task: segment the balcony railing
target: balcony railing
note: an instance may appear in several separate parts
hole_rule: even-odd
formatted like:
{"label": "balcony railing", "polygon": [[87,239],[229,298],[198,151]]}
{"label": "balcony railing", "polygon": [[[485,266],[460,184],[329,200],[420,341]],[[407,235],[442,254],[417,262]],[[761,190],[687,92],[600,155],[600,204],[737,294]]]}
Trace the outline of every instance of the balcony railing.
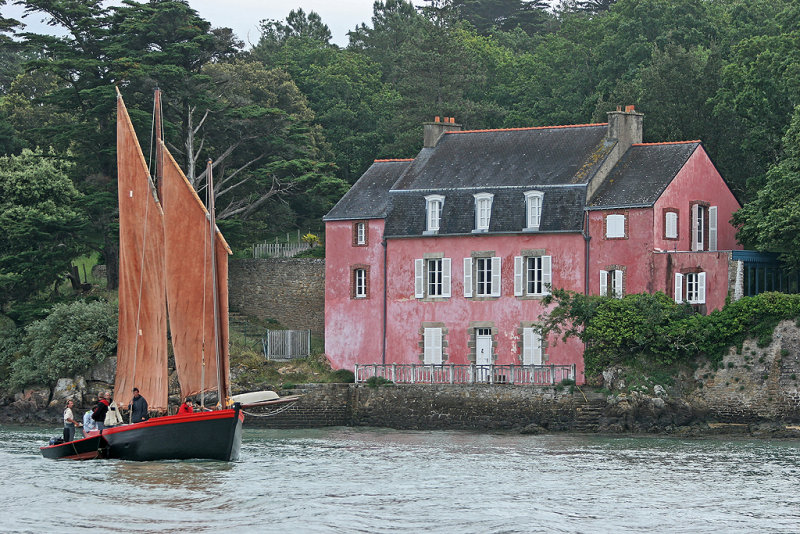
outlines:
{"label": "balcony railing", "polygon": [[373,377],[379,377],[396,383],[425,384],[473,384],[477,383],[527,385],[554,385],[568,379],[574,381],[576,377],[576,368],[574,364],[570,365],[484,365],[428,364],[356,364],[354,371],[356,383],[363,383]]}

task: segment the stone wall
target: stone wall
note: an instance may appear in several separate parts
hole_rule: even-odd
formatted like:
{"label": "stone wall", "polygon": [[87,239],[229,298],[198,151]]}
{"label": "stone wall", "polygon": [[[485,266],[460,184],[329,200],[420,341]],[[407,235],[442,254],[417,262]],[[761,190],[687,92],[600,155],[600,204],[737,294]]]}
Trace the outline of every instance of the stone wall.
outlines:
{"label": "stone wall", "polygon": [[325,265],[323,259],[303,258],[274,258],[272,259],[239,259],[229,261],[229,299],[231,312],[238,312],[265,320],[273,319],[288,329],[311,329],[315,335],[322,335],[324,331],[324,309]]}

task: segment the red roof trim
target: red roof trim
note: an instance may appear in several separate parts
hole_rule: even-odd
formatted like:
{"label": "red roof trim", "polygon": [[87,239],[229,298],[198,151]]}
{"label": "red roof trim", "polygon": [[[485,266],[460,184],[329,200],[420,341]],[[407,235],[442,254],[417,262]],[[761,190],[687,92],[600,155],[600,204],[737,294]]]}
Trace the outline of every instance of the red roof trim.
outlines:
{"label": "red roof trim", "polygon": [[375,158],[374,163],[390,162],[405,162],[414,161],[414,158],[409,158],[407,159],[376,159]]}
{"label": "red roof trim", "polygon": [[444,133],[446,134],[480,133],[487,132],[521,131],[563,128],[573,128],[593,126],[607,126],[609,123],[587,123],[589,124],[566,125],[531,127],[510,128],[500,129],[480,129],[476,130],[450,131]]}
{"label": "red roof trim", "polygon": [[690,140],[688,141],[662,142],[650,143],[635,143],[631,146],[646,146],[667,145],[682,144],[701,143],[701,140]]}

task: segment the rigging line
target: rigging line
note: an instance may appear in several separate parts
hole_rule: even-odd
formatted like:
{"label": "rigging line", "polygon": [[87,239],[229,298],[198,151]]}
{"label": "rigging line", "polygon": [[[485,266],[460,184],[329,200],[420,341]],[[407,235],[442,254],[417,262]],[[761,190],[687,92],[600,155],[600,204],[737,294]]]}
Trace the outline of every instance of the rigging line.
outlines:
{"label": "rigging line", "polygon": [[[206,331],[205,320],[207,316],[207,297],[206,293],[207,281],[206,277],[207,273],[208,260],[209,240],[208,234],[204,230],[203,234],[204,238],[203,279],[202,289],[203,305],[202,321],[201,360],[201,407],[204,407],[204,395],[206,390],[205,386],[206,356],[205,352],[206,344]],[[208,198],[206,198],[206,205],[208,205]],[[219,400],[221,405],[221,398]]]}
{"label": "rigging line", "polygon": [[289,403],[285,406],[276,409],[266,414],[259,414],[251,412],[246,411],[242,409],[241,412],[249,416],[258,417],[270,417],[281,413],[287,410],[295,405],[297,401]]}
{"label": "rigging line", "polygon": [[[150,201],[146,200],[143,231],[141,245],[141,259],[139,267],[140,272],[139,277],[138,298],[137,307],[136,324],[133,365],[133,372],[130,380],[134,383],[129,385],[135,385],[136,370],[137,370],[139,336],[140,330],[140,320],[142,303],[143,283],[143,277],[148,224]],[[132,408],[129,412],[129,422],[132,422]],[[148,188],[150,188],[150,182],[148,178]],[[147,193],[144,194],[146,199]]]}
{"label": "rigging line", "polygon": [[148,168],[148,173],[151,177],[153,174],[152,165],[153,159],[155,128],[156,115],[157,111],[156,104],[157,106],[156,99],[154,99],[153,108],[152,118],[151,123],[151,131],[149,147]]}

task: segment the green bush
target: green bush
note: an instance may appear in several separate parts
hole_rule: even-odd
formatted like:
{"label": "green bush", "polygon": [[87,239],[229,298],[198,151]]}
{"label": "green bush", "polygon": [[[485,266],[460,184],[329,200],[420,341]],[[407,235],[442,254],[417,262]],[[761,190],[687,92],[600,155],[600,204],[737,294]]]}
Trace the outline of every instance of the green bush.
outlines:
{"label": "green bush", "polygon": [[10,389],[19,389],[27,385],[41,384],[53,387],[59,378],[72,376],[86,371],[92,366],[101,362],[115,353],[117,338],[117,313],[116,306],[103,301],[88,302],[78,301],[70,304],[57,304],[45,319],[32,323],[26,328],[20,349],[11,365],[11,372],[8,382]]}
{"label": "green bush", "polygon": [[800,315],[800,296],[778,293],[765,293],[728,303],[725,307],[706,316],[696,313],[690,305],[676,303],[663,293],[626,295],[623,299],[584,295],[562,290],[554,290],[544,303],[555,302],[555,306],[541,324],[543,335],[552,332],[561,334],[564,339],[575,335],[586,344],[585,361],[587,374],[595,374],[612,365],[631,365],[641,360],[665,366],[681,362],[689,362],[702,355],[711,360],[713,367],[719,367],[723,356],[731,346],[740,347],[746,338],[755,338],[762,347],[771,343],[773,329],[781,320],[798,319]]}
{"label": "green bush", "polygon": [[330,378],[332,382],[339,383],[355,383],[355,376],[353,372],[347,369],[339,369],[334,371],[330,374]]}
{"label": "green bush", "polygon": [[372,387],[374,388],[382,386],[393,385],[392,381],[385,378],[376,376],[372,376],[365,382],[368,387]]}

